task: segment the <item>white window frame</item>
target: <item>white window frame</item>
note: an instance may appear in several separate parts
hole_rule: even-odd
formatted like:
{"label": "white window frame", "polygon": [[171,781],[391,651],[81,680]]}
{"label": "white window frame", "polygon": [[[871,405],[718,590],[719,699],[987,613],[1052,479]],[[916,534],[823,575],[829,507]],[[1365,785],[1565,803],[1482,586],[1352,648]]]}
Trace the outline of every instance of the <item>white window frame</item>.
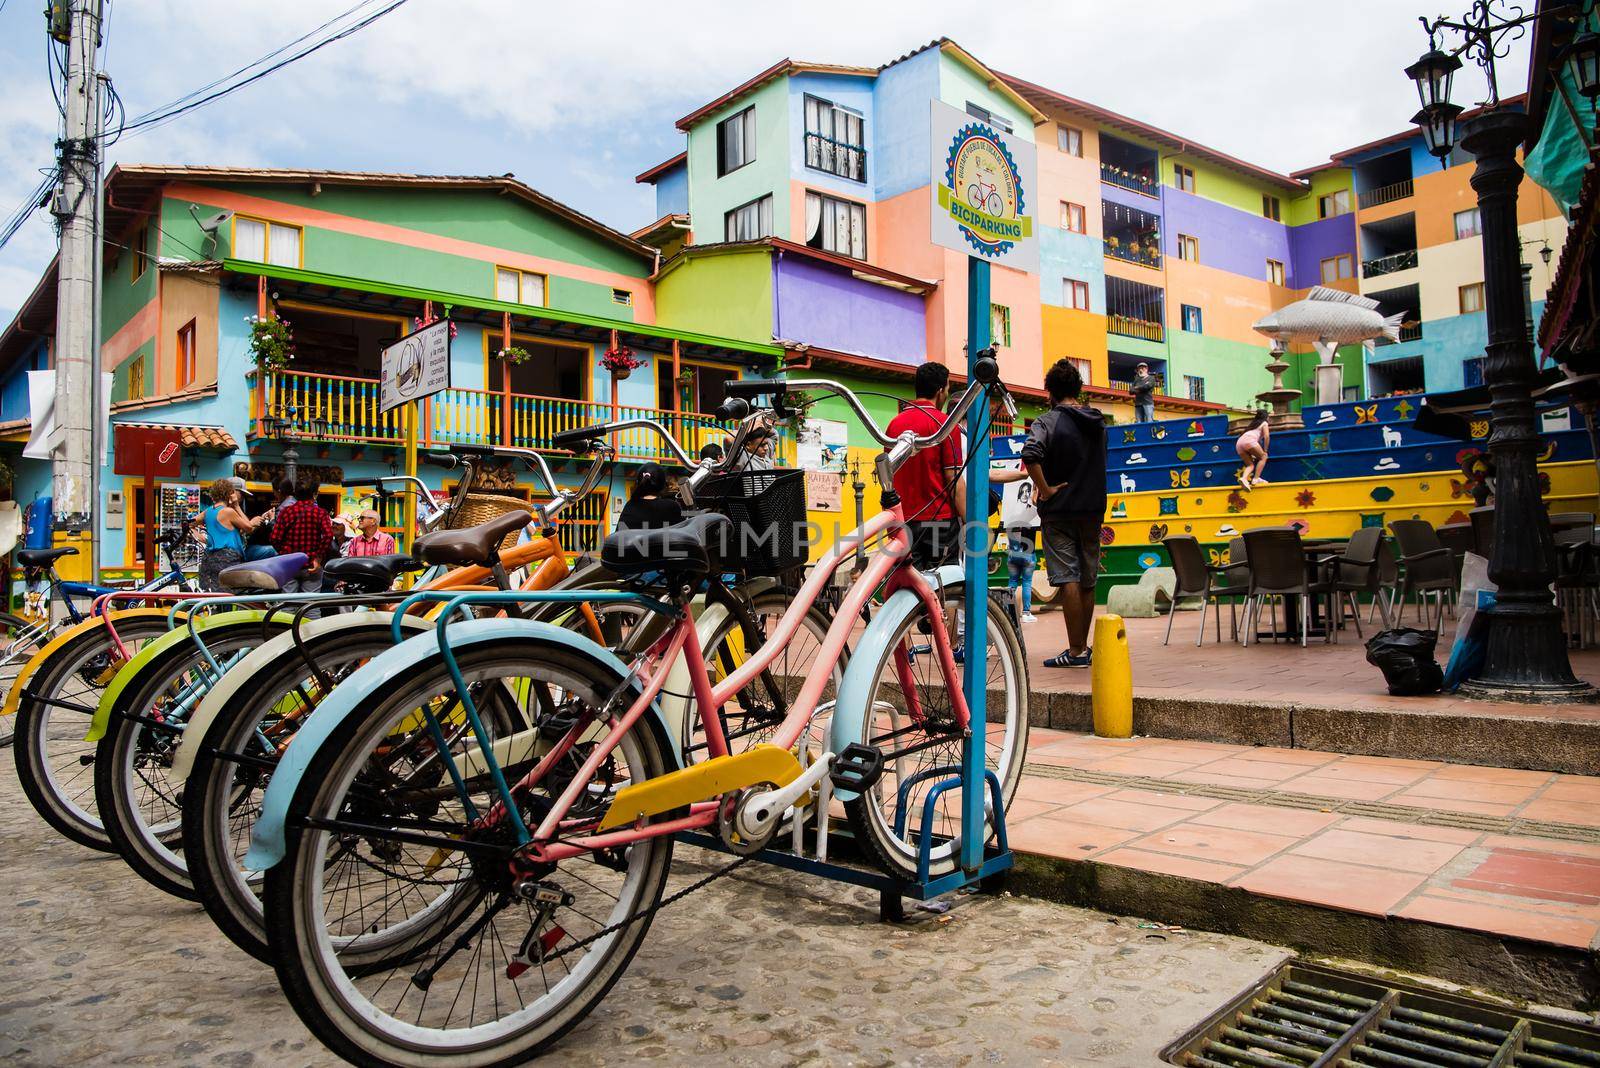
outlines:
{"label": "white window frame", "polygon": [[[1463,240],[1482,235],[1481,213],[1477,206],[1453,213],[1453,227],[1456,240]],[[1471,216],[1471,228],[1465,233],[1462,229],[1462,216]]]}
{"label": "white window frame", "polygon": [[1267,279],[1269,283],[1281,286],[1286,285],[1286,267],[1283,262],[1268,258],[1266,262],[1267,266]]}
{"label": "white window frame", "polygon": [[[1065,277],[1063,281],[1063,306],[1070,309],[1090,311],[1090,298],[1087,281]],[[1081,304],[1078,300],[1081,295]]]}
{"label": "white window frame", "polygon": [[1058,149],[1065,154],[1077,158],[1083,158],[1083,130],[1078,128],[1059,124],[1057,128],[1058,138]]}
{"label": "white window frame", "polygon": [[[1061,200],[1061,211],[1060,228],[1073,233],[1086,234],[1087,218],[1087,211],[1084,205],[1073,202]],[[1075,211],[1079,223],[1078,227],[1071,226],[1071,220]]]}
{"label": "white window frame", "polygon": [[804,131],[802,148],[806,167],[857,182],[866,182],[866,149],[864,117],[861,112],[811,94],[805,94],[803,100]]}
{"label": "white window frame", "polygon": [[806,227],[806,245],[861,260],[867,259],[866,210],[863,204],[808,189],[805,195]]}

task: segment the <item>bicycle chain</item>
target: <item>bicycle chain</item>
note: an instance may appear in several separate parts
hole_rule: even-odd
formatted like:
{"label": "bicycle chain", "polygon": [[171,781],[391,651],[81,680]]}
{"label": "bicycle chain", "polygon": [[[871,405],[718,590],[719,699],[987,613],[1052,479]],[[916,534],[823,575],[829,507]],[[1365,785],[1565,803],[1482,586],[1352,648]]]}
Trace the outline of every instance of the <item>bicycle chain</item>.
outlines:
{"label": "bicycle chain", "polygon": [[654,915],[658,911],[730,873],[754,858],[742,857],[675,893],[663,898],[647,909],[600,930],[563,948],[558,952],[545,955],[541,959],[541,963],[557,960],[590,944],[608,935]]}

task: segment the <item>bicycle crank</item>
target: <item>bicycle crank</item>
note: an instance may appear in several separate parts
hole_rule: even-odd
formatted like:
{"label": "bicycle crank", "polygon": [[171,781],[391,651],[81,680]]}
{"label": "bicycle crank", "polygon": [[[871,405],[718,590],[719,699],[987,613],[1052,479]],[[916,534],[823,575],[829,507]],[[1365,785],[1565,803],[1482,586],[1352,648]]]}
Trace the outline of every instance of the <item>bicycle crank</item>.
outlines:
{"label": "bicycle crank", "polygon": [[770,783],[744,788],[725,801],[718,813],[718,828],[720,837],[729,850],[740,855],[754,854],[767,846],[778,831],[783,816],[827,775],[834,761],[833,753],[825,753],[793,781],[782,787]]}

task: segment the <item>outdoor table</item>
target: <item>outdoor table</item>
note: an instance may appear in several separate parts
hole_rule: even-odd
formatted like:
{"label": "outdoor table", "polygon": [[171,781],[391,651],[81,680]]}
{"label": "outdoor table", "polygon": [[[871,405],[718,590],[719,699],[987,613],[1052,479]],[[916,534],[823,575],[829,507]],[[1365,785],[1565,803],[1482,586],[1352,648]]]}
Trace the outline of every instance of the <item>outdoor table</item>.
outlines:
{"label": "outdoor table", "polygon": [[[1348,546],[1348,539],[1315,539],[1302,541],[1308,580],[1314,584],[1320,579],[1320,558],[1341,555]],[[1299,597],[1285,597],[1285,629],[1291,639],[1299,635]],[[1317,598],[1311,596],[1311,613],[1307,629],[1308,637],[1325,637],[1327,632]],[[1263,638],[1258,626],[1256,637],[1258,644]]]}

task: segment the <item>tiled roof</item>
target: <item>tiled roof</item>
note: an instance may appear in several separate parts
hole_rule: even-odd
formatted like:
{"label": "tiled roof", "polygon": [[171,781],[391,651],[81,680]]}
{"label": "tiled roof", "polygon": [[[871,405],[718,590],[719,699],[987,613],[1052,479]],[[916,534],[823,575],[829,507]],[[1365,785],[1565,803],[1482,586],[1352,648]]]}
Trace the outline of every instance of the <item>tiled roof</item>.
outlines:
{"label": "tiled roof", "polygon": [[168,423],[122,422],[113,424],[115,426],[136,426],[177,432],[180,436],[180,443],[183,448],[211,449],[224,453],[236,452],[239,444],[226,429],[214,426],[196,426]]}

